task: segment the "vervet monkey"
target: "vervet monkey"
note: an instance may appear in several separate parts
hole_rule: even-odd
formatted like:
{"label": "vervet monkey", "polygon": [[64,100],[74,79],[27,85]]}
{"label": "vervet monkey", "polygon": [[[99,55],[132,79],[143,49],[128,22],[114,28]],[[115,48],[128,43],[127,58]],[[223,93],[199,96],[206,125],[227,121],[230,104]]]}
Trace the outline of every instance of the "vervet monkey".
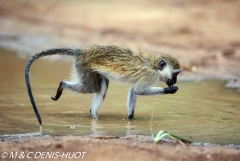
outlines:
{"label": "vervet monkey", "polygon": [[[131,87],[128,93],[128,99],[127,103],[128,111],[128,119],[133,119],[134,115],[134,110],[137,96],[140,95],[145,96],[149,95],[172,94],[178,90],[178,86],[173,86],[177,81],[177,76],[181,70],[178,60],[168,55],[162,55],[154,56],[140,51],[138,52],[133,52],[132,50],[115,46],[102,46],[94,45],[86,48],[59,48],[43,51],[34,55],[28,60],[25,71],[26,84],[28,89],[29,96],[34,110],[40,124],[41,125],[42,121],[37,109],[32,93],[29,78],[29,70],[32,63],[39,58],[50,55],[65,55],[74,56],[76,59],[73,66],[73,79],[70,81],[61,81],[55,96],[51,97],[55,101],[59,99],[64,89],[66,89],[80,93],[89,93],[94,94],[93,102],[90,111],[92,119],[98,119],[97,111],[101,106],[105,98],[109,83],[109,79],[131,84]],[[157,87],[153,87],[159,80],[165,82],[168,86],[167,88]]]}

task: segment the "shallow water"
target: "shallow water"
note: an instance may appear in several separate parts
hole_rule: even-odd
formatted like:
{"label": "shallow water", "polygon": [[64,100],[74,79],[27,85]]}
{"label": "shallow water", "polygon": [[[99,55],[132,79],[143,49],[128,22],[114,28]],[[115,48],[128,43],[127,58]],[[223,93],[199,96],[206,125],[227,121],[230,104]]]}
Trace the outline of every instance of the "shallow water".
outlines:
{"label": "shallow water", "polygon": [[[89,112],[91,104],[92,96],[88,94],[79,94],[68,91],[64,91],[62,97],[56,102],[50,99],[55,93],[60,81],[68,77],[72,64],[61,61],[51,61],[44,59],[38,59],[32,66],[30,71],[31,75],[30,78],[34,97],[43,121],[43,135],[119,135],[138,134],[151,135],[150,130],[150,123],[152,111],[154,110],[154,114],[152,126],[155,135],[160,130],[165,130],[189,140],[200,142],[206,142],[226,144],[229,143],[240,144],[240,94],[235,91],[224,88],[225,81],[213,80],[208,80],[199,82],[189,81],[181,81],[177,83],[179,90],[176,94],[170,95],[147,97],[138,97],[134,121],[128,121],[126,103],[129,86],[125,84],[114,83],[110,83],[106,99],[102,107],[99,111],[99,115],[100,119],[97,121],[91,120]],[[24,70],[27,59],[17,57],[15,53],[8,50],[0,49],[0,90],[0,137],[5,138],[9,138],[9,136],[22,136],[16,134],[29,133],[36,136],[34,132],[39,131],[39,125],[31,105],[26,89],[24,77]],[[5,134],[14,134],[16,135],[3,135]],[[167,86],[161,83],[160,86]],[[29,137],[29,134],[25,136]]]}

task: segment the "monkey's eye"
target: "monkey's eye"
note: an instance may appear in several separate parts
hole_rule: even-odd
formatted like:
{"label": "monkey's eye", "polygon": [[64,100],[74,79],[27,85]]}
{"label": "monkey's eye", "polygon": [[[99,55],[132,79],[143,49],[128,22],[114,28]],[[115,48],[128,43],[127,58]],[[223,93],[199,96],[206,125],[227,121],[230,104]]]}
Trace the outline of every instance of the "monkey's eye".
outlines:
{"label": "monkey's eye", "polygon": [[158,65],[158,69],[160,70],[164,70],[163,69],[166,65],[166,64],[165,60],[161,60]]}

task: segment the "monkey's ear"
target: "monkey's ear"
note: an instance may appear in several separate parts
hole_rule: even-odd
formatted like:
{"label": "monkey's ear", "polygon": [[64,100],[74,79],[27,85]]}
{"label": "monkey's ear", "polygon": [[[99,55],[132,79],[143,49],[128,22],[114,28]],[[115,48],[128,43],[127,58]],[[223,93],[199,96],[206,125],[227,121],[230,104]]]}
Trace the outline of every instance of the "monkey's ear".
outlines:
{"label": "monkey's ear", "polygon": [[159,63],[158,64],[158,68],[160,71],[163,70],[166,65],[166,61],[162,59],[162,61],[161,59]]}

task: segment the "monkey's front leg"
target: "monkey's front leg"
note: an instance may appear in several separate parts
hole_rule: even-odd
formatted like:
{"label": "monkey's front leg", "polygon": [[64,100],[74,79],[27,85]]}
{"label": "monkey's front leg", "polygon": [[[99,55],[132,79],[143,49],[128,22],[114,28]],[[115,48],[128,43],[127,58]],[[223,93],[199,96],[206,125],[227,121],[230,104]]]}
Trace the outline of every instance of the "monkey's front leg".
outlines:
{"label": "monkey's front leg", "polygon": [[138,89],[133,92],[137,95],[144,95],[142,96],[152,95],[167,94],[172,94],[177,93],[175,92],[179,89],[178,88],[177,86],[170,86],[166,88],[156,87],[152,87],[144,89]]}
{"label": "monkey's front leg", "polygon": [[145,96],[150,95],[167,94],[171,94],[175,93],[178,89],[178,87],[174,86],[170,86],[166,88],[157,87],[153,87],[142,90],[136,89],[133,87],[129,90],[128,97],[127,108],[128,106],[128,118],[129,120],[133,120],[134,116],[134,110],[136,105],[135,105],[136,103],[137,95],[141,95]]}

